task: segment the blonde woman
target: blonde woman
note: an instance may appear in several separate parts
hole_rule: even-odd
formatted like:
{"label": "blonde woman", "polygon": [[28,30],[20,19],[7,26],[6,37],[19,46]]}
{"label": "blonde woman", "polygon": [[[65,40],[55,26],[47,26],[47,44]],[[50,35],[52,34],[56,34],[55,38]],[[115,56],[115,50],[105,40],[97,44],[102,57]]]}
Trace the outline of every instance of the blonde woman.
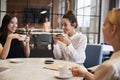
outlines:
{"label": "blonde woman", "polygon": [[108,14],[106,18],[103,26],[104,42],[105,42],[112,45],[114,49],[114,52],[111,57],[110,60],[106,61],[97,68],[94,75],[88,72],[76,67],[72,68],[72,72],[74,76],[81,76],[87,78],[87,80],[120,80],[120,9],[114,9],[112,10],[108,13]]}

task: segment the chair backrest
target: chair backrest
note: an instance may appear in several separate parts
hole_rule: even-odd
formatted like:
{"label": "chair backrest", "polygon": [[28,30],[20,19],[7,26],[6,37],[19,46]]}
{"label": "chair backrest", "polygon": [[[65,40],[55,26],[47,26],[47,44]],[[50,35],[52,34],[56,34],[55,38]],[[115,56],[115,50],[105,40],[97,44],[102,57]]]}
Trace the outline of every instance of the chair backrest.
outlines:
{"label": "chair backrest", "polygon": [[86,59],[84,63],[84,66],[87,68],[98,65],[102,63],[102,55],[103,57],[102,53],[103,55],[102,51],[103,53],[102,49],[102,45],[96,44],[87,44],[86,51],[85,49],[86,55]]}
{"label": "chair backrest", "polygon": [[52,35],[50,34],[36,34],[38,35],[34,35],[33,39],[31,39],[32,43],[33,41],[35,46],[33,49],[31,49],[30,57],[53,57],[52,50]]}
{"label": "chair backrest", "polygon": [[52,38],[51,34],[40,34],[36,36],[36,46],[38,49],[42,49],[47,50],[48,49],[48,45],[51,45],[52,42]]}

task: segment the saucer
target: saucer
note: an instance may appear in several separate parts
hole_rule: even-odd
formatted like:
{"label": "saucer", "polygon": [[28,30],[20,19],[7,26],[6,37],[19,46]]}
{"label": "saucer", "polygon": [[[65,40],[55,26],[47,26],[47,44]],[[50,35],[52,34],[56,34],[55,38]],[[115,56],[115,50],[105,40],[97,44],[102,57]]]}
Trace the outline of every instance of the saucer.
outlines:
{"label": "saucer", "polygon": [[60,76],[60,74],[59,73],[55,73],[55,77],[61,79],[65,79],[70,78],[74,75],[70,74],[66,76]]}
{"label": "saucer", "polygon": [[20,63],[24,61],[21,59],[10,59],[9,61],[12,63]]}

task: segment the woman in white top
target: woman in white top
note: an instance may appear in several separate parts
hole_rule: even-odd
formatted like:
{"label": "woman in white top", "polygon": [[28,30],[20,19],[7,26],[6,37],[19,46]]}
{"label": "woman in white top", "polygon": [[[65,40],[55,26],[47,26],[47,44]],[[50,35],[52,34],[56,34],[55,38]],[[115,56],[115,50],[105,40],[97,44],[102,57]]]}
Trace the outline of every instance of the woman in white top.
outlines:
{"label": "woman in white top", "polygon": [[85,35],[84,36],[81,32],[77,32],[77,29],[76,29],[78,25],[77,20],[75,15],[74,15],[72,10],[70,10],[65,14],[64,15],[61,22],[62,22],[62,29],[63,29],[65,34],[59,35],[54,35],[54,50],[53,48],[54,57],[57,59],[62,59],[68,61],[74,62],[79,64],[83,64],[86,58],[85,51],[87,43],[87,39]]}

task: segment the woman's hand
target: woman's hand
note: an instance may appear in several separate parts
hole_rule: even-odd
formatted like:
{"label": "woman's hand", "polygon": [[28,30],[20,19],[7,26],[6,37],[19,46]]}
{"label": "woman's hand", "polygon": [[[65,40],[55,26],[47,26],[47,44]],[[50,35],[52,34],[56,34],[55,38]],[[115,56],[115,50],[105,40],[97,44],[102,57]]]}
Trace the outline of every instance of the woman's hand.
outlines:
{"label": "woman's hand", "polygon": [[9,40],[10,39],[18,39],[20,41],[25,41],[23,40],[28,41],[29,41],[29,38],[27,36],[24,40],[22,36],[23,35],[17,34],[12,34],[14,33],[8,35]]}
{"label": "woman's hand", "polygon": [[22,36],[21,38],[20,34],[14,34],[12,33],[8,35],[8,38],[11,39],[16,39],[21,40]]}
{"label": "woman's hand", "polygon": [[93,80],[93,76],[95,76],[93,74],[82,68],[74,67],[71,69],[73,75],[75,76],[87,78],[85,79],[89,80]]}
{"label": "woman's hand", "polygon": [[59,38],[58,39],[57,35],[53,35],[53,39],[55,44],[58,42]]}
{"label": "woman's hand", "polygon": [[71,70],[73,75],[76,76],[81,77],[85,77],[86,70],[82,69],[83,68],[73,67]]}
{"label": "woman's hand", "polygon": [[27,42],[29,42],[30,41],[30,37],[28,36],[27,35],[24,41]]}
{"label": "woman's hand", "polygon": [[68,46],[71,42],[68,37],[68,36],[60,34],[54,36],[54,41],[56,41],[57,43],[58,40],[64,43]]}

